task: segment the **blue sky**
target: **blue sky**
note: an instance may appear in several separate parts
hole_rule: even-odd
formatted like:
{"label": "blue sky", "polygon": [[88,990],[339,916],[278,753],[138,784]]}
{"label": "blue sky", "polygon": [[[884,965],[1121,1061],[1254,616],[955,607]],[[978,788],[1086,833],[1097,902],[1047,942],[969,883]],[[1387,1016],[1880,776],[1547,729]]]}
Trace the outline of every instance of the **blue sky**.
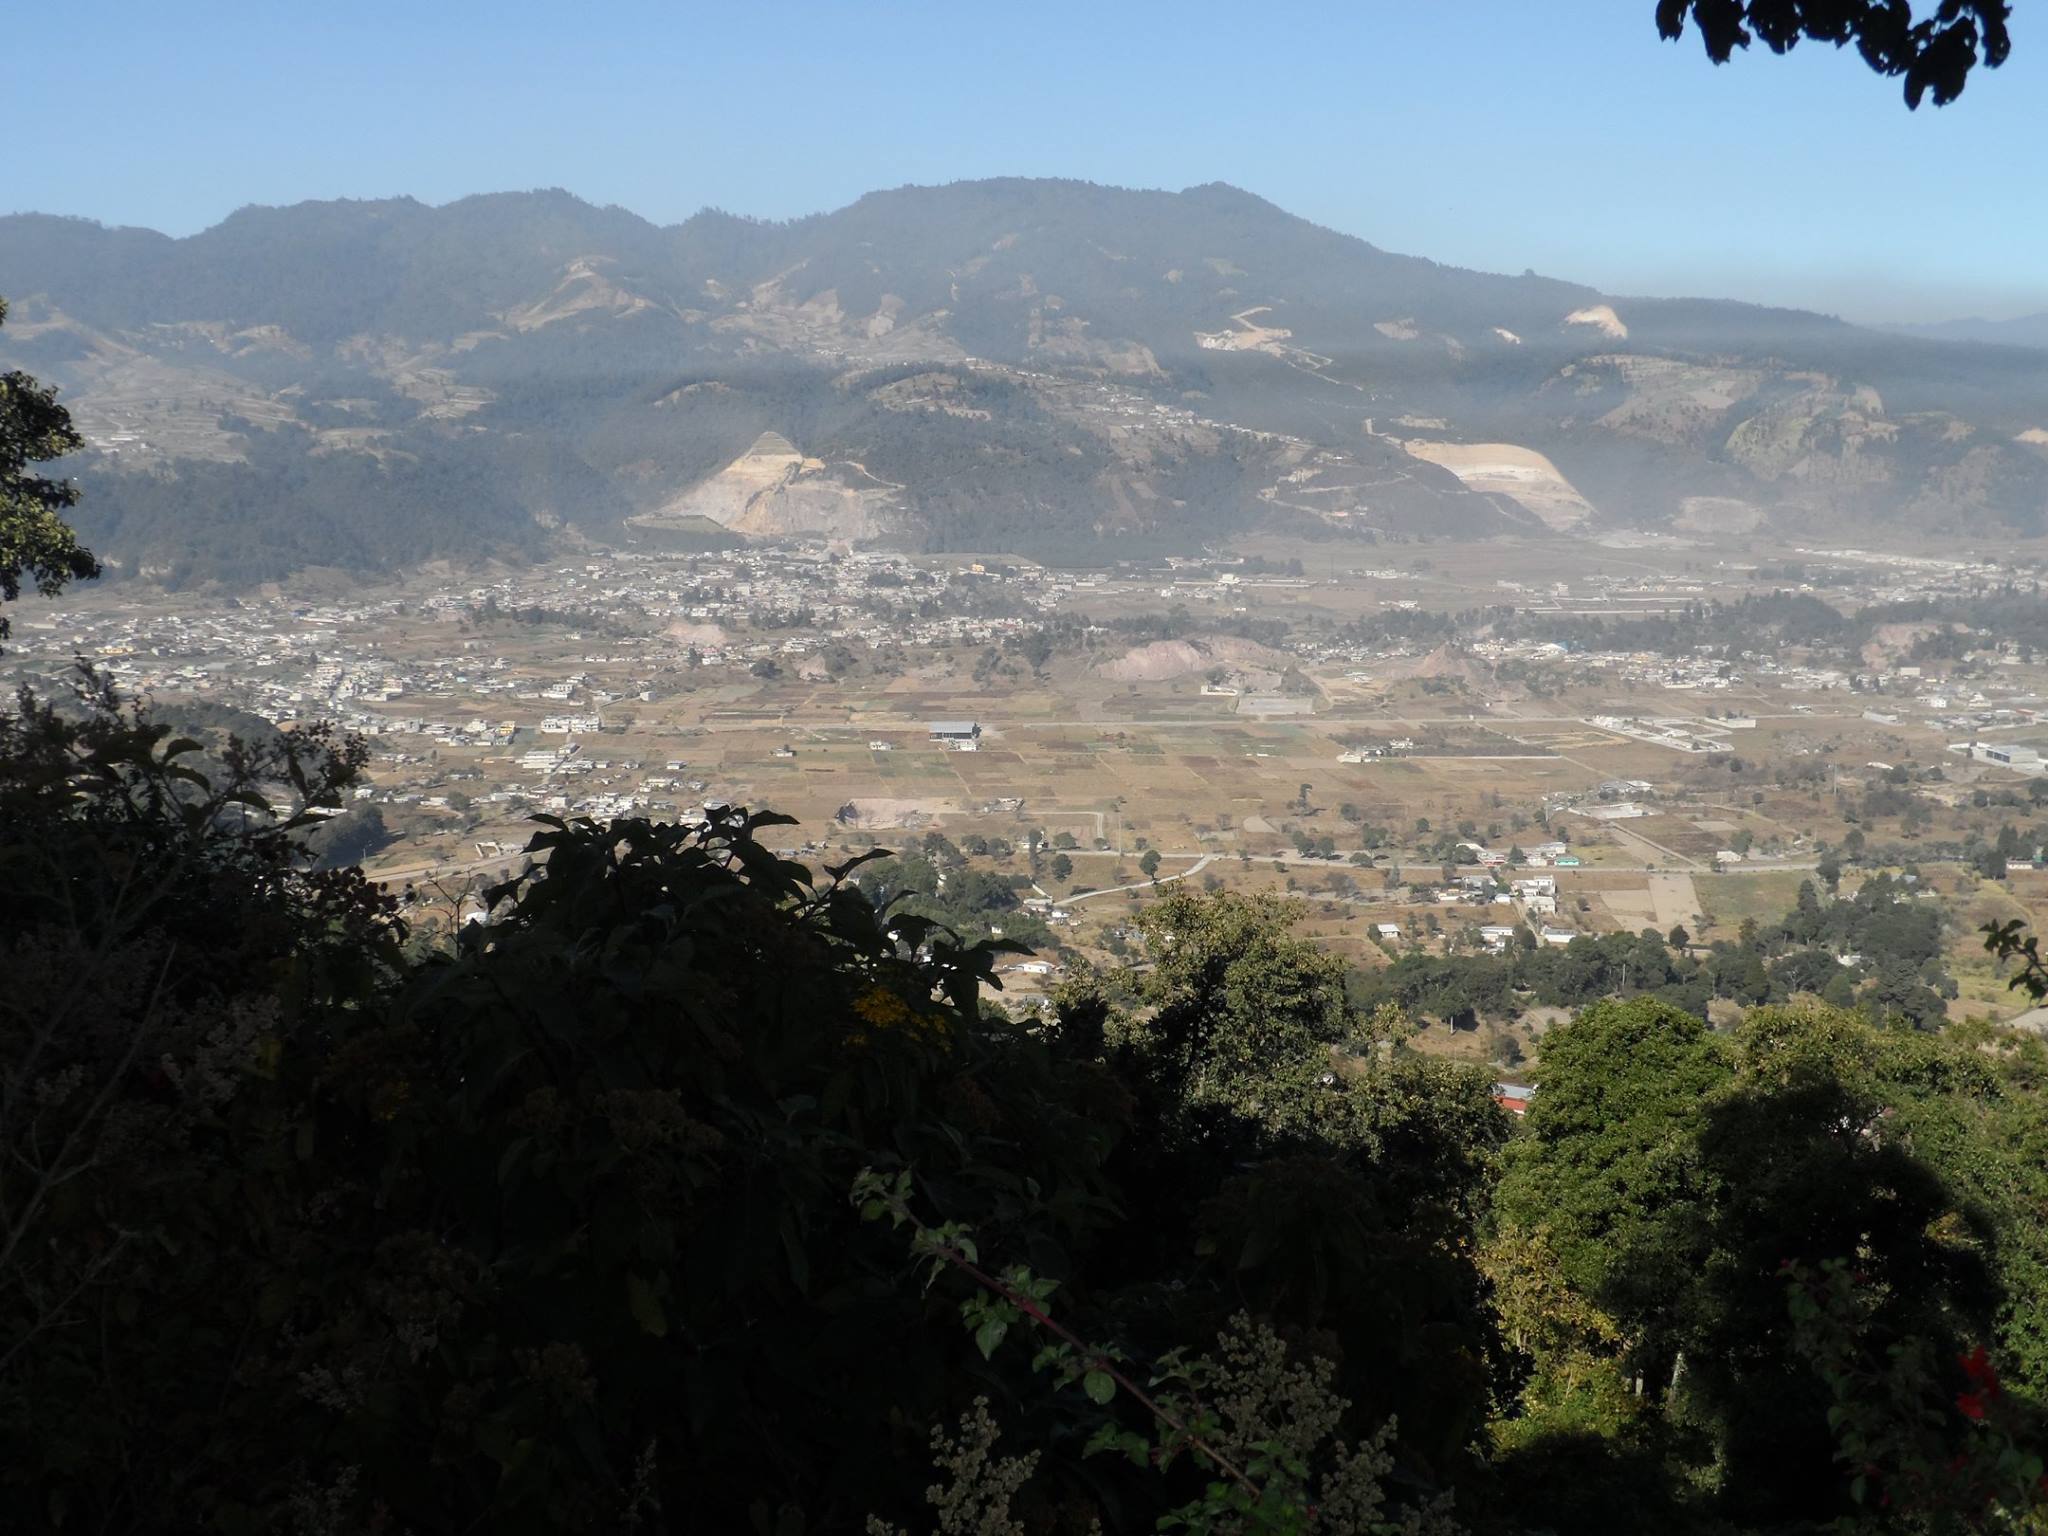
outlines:
{"label": "blue sky", "polygon": [[434,203],[479,191],[554,185],[670,223],[705,205],[776,218],[836,207],[874,187],[1002,174],[1065,175],[1121,185],[1176,187],[1223,179],[1381,246],[1490,270],[1534,269],[1628,293],[1700,293],[1797,304],[1875,321],[2048,310],[2048,181],[2037,164],[2048,115],[2048,3],[2019,5],[2013,59],[1944,110],[1905,110],[1897,87],[1831,50],[1808,47],[1783,60],[1758,51],[1716,71],[1696,45],[1657,39],[1651,0],[1284,0],[1228,5],[1186,0],[739,1],[735,3],[317,0],[69,0],[14,10],[5,28],[10,119],[38,152],[8,156],[0,204],[191,233],[245,203],[408,193]]}

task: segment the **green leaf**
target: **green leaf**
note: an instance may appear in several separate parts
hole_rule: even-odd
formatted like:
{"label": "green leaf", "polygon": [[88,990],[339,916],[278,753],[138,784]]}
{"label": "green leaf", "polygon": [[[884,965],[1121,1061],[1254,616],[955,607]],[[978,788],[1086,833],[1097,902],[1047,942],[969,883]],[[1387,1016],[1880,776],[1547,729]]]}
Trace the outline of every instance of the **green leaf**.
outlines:
{"label": "green leaf", "polygon": [[1082,1453],[1084,1458],[1104,1451],[1118,1448],[1120,1431],[1114,1421],[1102,1423],[1085,1444]]}
{"label": "green leaf", "polygon": [[1031,1365],[1033,1372],[1041,1371],[1050,1365],[1063,1363],[1071,1352],[1071,1346],[1064,1343],[1042,1346],[1034,1355]]}
{"label": "green leaf", "polygon": [[1008,1324],[1003,1318],[991,1316],[985,1319],[975,1331],[975,1342],[985,1360],[991,1357],[994,1349],[999,1345],[1007,1331]]}
{"label": "green leaf", "polygon": [[1090,1370],[1084,1374],[1082,1382],[1083,1391],[1091,1401],[1098,1405],[1106,1405],[1115,1394],[1115,1382],[1108,1372],[1100,1370]]}
{"label": "green leaf", "polygon": [[665,1337],[668,1327],[664,1309],[651,1284],[637,1273],[629,1272],[626,1282],[628,1307],[632,1316],[644,1332],[657,1337]]}

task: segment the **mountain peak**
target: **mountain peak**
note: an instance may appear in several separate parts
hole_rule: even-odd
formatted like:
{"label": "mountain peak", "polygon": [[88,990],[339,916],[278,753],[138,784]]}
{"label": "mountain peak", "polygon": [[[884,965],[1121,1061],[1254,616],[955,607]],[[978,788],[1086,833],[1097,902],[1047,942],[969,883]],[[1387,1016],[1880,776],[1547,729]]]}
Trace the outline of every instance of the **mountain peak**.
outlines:
{"label": "mountain peak", "polygon": [[1204,202],[1220,206],[1237,206],[1291,218],[1295,217],[1268,200],[1227,182],[1211,181],[1183,189],[1179,195],[1186,199]]}

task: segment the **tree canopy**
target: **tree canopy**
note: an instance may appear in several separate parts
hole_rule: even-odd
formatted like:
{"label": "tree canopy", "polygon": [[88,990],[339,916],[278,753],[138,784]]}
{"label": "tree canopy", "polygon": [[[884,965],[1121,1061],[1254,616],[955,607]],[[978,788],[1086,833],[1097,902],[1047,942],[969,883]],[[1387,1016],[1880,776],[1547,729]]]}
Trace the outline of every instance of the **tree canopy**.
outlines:
{"label": "tree canopy", "polygon": [[1656,15],[1660,35],[1673,41],[1683,36],[1689,21],[1696,29],[1708,55],[1717,64],[1726,63],[1735,51],[1759,40],[1777,54],[1787,53],[1803,39],[1854,48],[1866,64],[1878,74],[1902,79],[1906,105],[1915,109],[1930,92],[1936,107],[1950,104],[1961,94],[1974,66],[1997,67],[2010,55],[2009,0],[1941,0],[1918,18],[1909,0],[1658,0]]}
{"label": "tree canopy", "polygon": [[[82,546],[62,515],[78,501],[77,489],[69,482],[36,474],[34,467],[78,450],[83,445],[66,409],[56,401],[54,390],[17,370],[0,374],[0,600],[17,600],[25,578],[46,596],[59,592],[69,580],[94,578],[101,572],[97,560]],[[9,620],[0,612],[0,641],[9,634]],[[5,299],[0,297],[0,325],[8,313]]]}

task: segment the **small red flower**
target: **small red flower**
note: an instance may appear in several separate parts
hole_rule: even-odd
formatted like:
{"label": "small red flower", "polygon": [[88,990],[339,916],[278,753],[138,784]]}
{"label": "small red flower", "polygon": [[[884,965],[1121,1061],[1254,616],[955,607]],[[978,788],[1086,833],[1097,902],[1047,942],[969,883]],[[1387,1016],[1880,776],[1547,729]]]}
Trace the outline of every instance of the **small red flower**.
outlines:
{"label": "small red flower", "polygon": [[1965,1374],[1979,1390],[1988,1396],[1996,1396],[1999,1390],[1999,1382],[1996,1370],[1990,1360],[1984,1347],[1980,1344],[1968,1354],[1959,1357],[1959,1362]]}
{"label": "small red flower", "polygon": [[1960,1394],[1956,1399],[1956,1409],[1971,1421],[1982,1421],[1986,1414],[1986,1394],[1978,1392]]}

